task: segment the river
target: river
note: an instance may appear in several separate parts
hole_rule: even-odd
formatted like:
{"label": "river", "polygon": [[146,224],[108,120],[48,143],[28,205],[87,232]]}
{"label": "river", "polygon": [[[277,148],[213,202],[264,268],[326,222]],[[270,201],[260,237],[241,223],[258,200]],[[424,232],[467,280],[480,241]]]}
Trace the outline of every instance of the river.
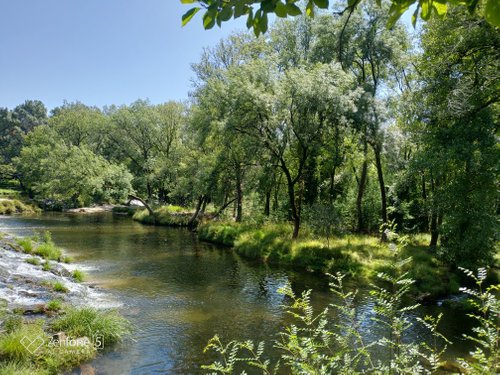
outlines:
{"label": "river", "polygon": [[[0,231],[21,235],[29,235],[36,231],[51,230],[55,242],[88,274],[88,280],[98,285],[119,303],[118,308],[134,325],[133,336],[117,347],[105,349],[91,364],[98,374],[138,374],[201,373],[200,365],[210,362],[210,356],[202,351],[209,339],[216,333],[226,342],[233,339],[272,340],[287,318],[283,307],[284,297],[276,291],[289,280],[297,292],[310,288],[314,288],[313,301],[318,308],[326,306],[331,300],[326,281],[314,275],[275,268],[243,260],[229,249],[198,241],[195,234],[183,229],[145,226],[133,221],[128,217],[106,213],[87,215],[50,213],[32,217],[20,216],[0,217]],[[470,348],[460,336],[470,330],[470,323],[463,314],[444,307],[435,305],[420,307],[417,315],[445,313],[442,330],[454,343],[449,350],[449,355],[464,355]],[[360,298],[357,303],[367,337],[371,338],[374,331],[370,320],[373,304],[370,297]],[[426,335],[425,329],[417,327],[410,332],[408,339],[421,341]]]}

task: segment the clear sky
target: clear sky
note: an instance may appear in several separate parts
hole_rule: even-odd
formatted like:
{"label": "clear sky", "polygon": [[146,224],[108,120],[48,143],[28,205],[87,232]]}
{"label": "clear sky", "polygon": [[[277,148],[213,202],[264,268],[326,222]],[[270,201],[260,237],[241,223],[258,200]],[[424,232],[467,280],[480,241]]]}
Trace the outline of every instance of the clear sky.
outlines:
{"label": "clear sky", "polygon": [[0,0],[0,107],[12,108],[28,99],[41,99],[49,109],[62,104],[63,100],[74,101],[78,100],[90,105],[127,104],[139,98],[148,98],[155,104],[171,99],[180,100],[186,99],[191,86],[190,81],[193,75],[189,64],[198,61],[203,47],[215,45],[219,39],[233,32],[244,28],[244,21],[239,20],[226,23],[221,29],[203,30],[200,13],[185,27],[181,27],[181,16],[190,6],[180,4],[180,0]]}
{"label": "clear sky", "polygon": [[[62,104],[64,100],[77,101],[96,106],[128,104],[138,99],[150,99],[152,103],[187,99],[193,75],[190,64],[198,61],[203,47],[215,45],[219,40],[234,31],[246,29],[243,18],[225,23],[221,29],[204,30],[201,23],[201,12],[185,27],[181,27],[181,15],[191,7],[180,4],[180,0],[0,0],[0,107],[12,108],[28,99],[40,99],[50,109]],[[409,24],[409,13],[402,18],[408,18]]]}

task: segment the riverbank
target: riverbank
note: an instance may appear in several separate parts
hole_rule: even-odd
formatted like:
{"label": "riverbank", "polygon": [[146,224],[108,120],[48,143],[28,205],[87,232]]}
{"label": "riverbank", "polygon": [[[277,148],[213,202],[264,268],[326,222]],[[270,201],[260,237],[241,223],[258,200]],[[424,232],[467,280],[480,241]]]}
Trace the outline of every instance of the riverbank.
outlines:
{"label": "riverbank", "polygon": [[147,209],[141,209],[134,212],[132,216],[133,219],[143,224],[150,225],[156,225],[176,227],[189,227],[189,222],[193,214],[193,212],[179,206],[169,205],[167,206],[163,206],[153,209],[153,214],[151,215]]}
{"label": "riverbank", "polygon": [[18,238],[0,233],[0,374],[54,374],[77,367],[95,357],[105,340],[107,346],[121,340],[129,330],[128,322],[114,310],[101,308],[117,306],[109,297],[89,284],[83,283],[84,273],[73,264],[65,264],[69,259],[52,241],[49,234],[45,232],[44,236]]}
{"label": "riverbank", "polygon": [[0,215],[23,214],[31,214],[40,213],[41,209],[29,203],[22,201],[18,199],[6,198],[0,198]]}
{"label": "riverbank", "polygon": [[[342,272],[360,281],[369,283],[375,279],[377,273],[388,270],[393,257],[389,244],[381,242],[376,236],[348,234],[327,239],[314,237],[305,229],[300,237],[294,242],[291,238],[292,227],[285,224],[268,224],[260,226],[230,222],[212,222],[202,224],[198,229],[198,238],[202,240],[231,247],[242,257],[274,265],[284,266],[320,274]],[[434,252],[427,246],[428,238],[424,235],[416,235],[409,238],[402,251],[402,257],[413,257],[407,268],[410,277],[415,280],[412,291],[416,298],[421,301],[432,300],[458,292],[461,276],[439,260]]]}

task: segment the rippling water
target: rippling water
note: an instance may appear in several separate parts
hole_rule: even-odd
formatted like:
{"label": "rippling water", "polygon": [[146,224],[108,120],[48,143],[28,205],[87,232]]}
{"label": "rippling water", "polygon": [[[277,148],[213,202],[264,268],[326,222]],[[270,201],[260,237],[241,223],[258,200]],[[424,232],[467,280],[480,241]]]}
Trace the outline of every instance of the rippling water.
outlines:
{"label": "rippling water", "polygon": [[[73,215],[53,213],[32,217],[0,217],[0,231],[21,235],[31,234],[35,231],[50,230],[56,243],[79,263],[79,268],[85,269],[91,281],[96,283],[122,304],[121,311],[135,326],[133,337],[118,347],[104,351],[92,364],[98,374],[137,374],[200,373],[200,364],[209,363],[211,358],[203,352],[203,347],[216,332],[226,341],[233,339],[272,340],[287,318],[282,307],[285,298],[276,291],[289,280],[296,292],[313,287],[313,302],[319,309],[332,301],[325,280],[312,275],[272,268],[243,260],[230,250],[198,241],[195,235],[185,230],[140,225],[127,217],[109,214]],[[461,338],[461,334],[470,328],[470,322],[461,314],[436,306],[425,306],[418,311],[419,315],[445,312],[443,330],[455,343],[449,352],[455,354],[465,354],[469,348]],[[367,338],[374,337],[375,333],[370,318],[373,304],[368,297],[361,297],[358,302],[359,312]],[[415,328],[407,339],[421,340],[427,336],[423,329]]]}

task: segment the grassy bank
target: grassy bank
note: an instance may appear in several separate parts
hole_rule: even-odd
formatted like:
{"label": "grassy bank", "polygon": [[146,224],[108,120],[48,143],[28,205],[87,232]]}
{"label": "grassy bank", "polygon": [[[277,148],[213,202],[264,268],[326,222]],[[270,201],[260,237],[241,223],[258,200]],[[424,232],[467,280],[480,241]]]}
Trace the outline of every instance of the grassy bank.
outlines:
{"label": "grassy bank", "polygon": [[153,215],[150,215],[147,209],[138,210],[132,215],[133,219],[144,224],[153,225],[159,225],[179,227],[184,227],[188,226],[189,221],[193,213],[186,209],[179,206],[170,205],[166,206],[163,206],[153,209]]}
{"label": "grassy bank", "polygon": [[123,339],[130,331],[129,324],[126,320],[114,311],[102,311],[87,307],[81,308],[61,307],[60,301],[51,301],[45,306],[40,308],[40,317],[27,319],[22,315],[11,312],[4,307],[1,312],[3,321],[0,334],[0,375],[29,375],[56,374],[74,368],[96,356],[102,342],[113,344]]}
{"label": "grassy bank", "polygon": [[[366,235],[344,235],[328,239],[314,236],[308,233],[307,228],[301,237],[294,241],[291,240],[292,227],[285,224],[269,224],[262,226],[256,226],[227,222],[215,222],[202,224],[198,230],[198,235],[201,240],[233,247],[238,254],[246,258],[289,267],[321,273],[331,273],[342,272],[363,281],[372,281],[378,272],[387,270],[393,257],[389,245],[385,243],[381,243],[378,237]],[[406,257],[412,257],[412,261],[408,268],[411,277],[416,280],[412,290],[422,299],[436,297],[458,292],[459,284],[459,277],[446,266],[438,260],[434,253],[426,245],[428,238],[422,234],[411,238],[402,255]]]}
{"label": "grassy bank", "polygon": [[0,198],[0,215],[23,214],[32,214],[41,212],[40,208],[30,204],[17,199],[5,198]]}

